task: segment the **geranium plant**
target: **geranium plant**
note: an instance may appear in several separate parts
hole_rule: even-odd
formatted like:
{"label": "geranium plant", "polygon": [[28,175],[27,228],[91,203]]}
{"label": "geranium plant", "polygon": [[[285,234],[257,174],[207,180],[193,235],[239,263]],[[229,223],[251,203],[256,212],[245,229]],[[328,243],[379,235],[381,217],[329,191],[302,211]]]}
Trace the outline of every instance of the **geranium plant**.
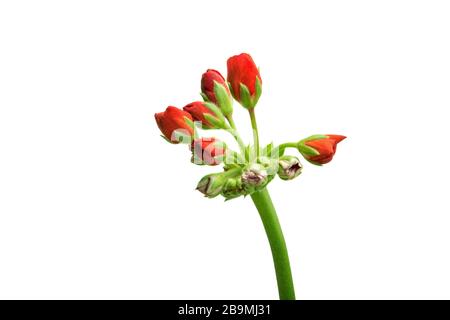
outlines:
{"label": "geranium plant", "polygon": [[[249,195],[253,201],[260,215],[271,247],[280,299],[295,299],[295,294],[288,254],[281,227],[267,188],[268,183],[277,176],[283,180],[292,180],[301,174],[303,166],[297,156],[285,154],[287,149],[295,149],[310,163],[321,166],[331,161],[336,151],[336,145],[346,137],[341,135],[327,134],[318,134],[293,142],[288,142],[277,145],[271,144],[260,146],[255,109],[262,92],[262,80],[259,70],[249,54],[243,53],[227,59],[227,81],[217,70],[209,69],[203,74],[201,80],[201,95],[204,101],[198,101],[187,104],[182,110],[170,105],[164,112],[155,114],[155,119],[164,139],[173,144],[188,144],[192,154],[192,163],[199,165],[217,166],[223,164],[223,171],[204,176],[197,184],[197,190],[209,198],[221,196],[228,200]],[[245,144],[241,138],[233,119],[233,98],[248,111],[253,131],[253,143]],[[223,142],[213,137],[201,137],[199,133],[210,129],[220,129],[229,132],[236,140],[239,150],[233,150]]]}

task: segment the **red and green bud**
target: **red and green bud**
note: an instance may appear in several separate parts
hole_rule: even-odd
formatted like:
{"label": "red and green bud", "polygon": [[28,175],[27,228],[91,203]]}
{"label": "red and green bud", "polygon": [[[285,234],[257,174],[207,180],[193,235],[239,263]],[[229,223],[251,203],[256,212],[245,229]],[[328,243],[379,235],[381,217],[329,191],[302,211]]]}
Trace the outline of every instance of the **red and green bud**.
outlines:
{"label": "red and green bud", "polygon": [[326,164],[332,160],[336,152],[337,144],[347,137],[340,135],[314,135],[302,140],[298,144],[298,149],[305,159],[313,164],[318,165]]}
{"label": "red and green bud", "polygon": [[218,107],[212,103],[206,102],[197,101],[189,104],[184,107],[183,110],[191,115],[194,121],[202,122],[202,129],[221,129],[226,127],[225,119],[222,113]]}
{"label": "red and green bud", "polygon": [[262,80],[258,69],[252,58],[249,54],[244,53],[231,57],[227,60],[227,68],[228,70],[227,79],[230,85],[232,96],[243,106],[248,109],[253,109],[256,105],[260,97],[262,90]]}
{"label": "red and green bud", "polygon": [[202,76],[201,83],[202,96],[205,101],[211,102],[217,105],[222,112],[224,116],[230,116],[233,111],[231,94],[227,84],[223,76],[217,71],[212,69],[208,69]]}
{"label": "red and green bud", "polygon": [[226,152],[226,147],[225,143],[221,141],[214,138],[198,138],[193,141],[191,145],[192,157],[192,162],[196,164],[204,165],[208,165],[212,166],[220,164],[222,162]]}
{"label": "red and green bud", "polygon": [[169,105],[164,112],[156,113],[155,118],[158,126],[162,133],[164,138],[171,143],[176,144],[180,142],[185,143],[190,143],[194,132],[192,117],[189,113],[175,107]]}
{"label": "red and green bud", "polygon": [[291,180],[295,178],[302,173],[302,166],[298,158],[293,156],[289,156],[285,155],[287,156],[282,156],[278,161],[279,166],[278,171],[278,176],[283,180]]}

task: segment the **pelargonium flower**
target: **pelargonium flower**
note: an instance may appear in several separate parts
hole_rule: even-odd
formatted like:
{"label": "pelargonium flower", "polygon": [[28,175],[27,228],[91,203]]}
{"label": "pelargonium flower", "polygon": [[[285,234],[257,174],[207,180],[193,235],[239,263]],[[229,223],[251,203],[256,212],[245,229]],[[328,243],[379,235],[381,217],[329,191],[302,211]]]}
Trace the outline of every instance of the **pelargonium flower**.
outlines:
{"label": "pelargonium flower", "polygon": [[[222,197],[227,200],[250,196],[262,220],[272,251],[280,299],[296,299],[286,245],[273,203],[266,186],[277,176],[282,180],[293,180],[301,174],[303,167],[299,159],[295,156],[284,154],[289,149],[297,150],[309,162],[316,165],[322,165],[330,162],[335,155],[337,144],[346,138],[341,135],[314,135],[299,141],[281,143],[280,145],[269,144],[261,149],[255,110],[262,92],[262,81],[260,73],[252,57],[246,52],[229,58],[227,62],[227,83],[218,70],[208,69],[201,77],[201,94],[204,101],[196,101],[188,104],[181,110],[171,106],[163,112],[155,114],[157,124],[166,140],[175,144],[180,142],[189,143],[194,164],[213,166],[223,165],[223,171],[207,174],[197,183],[197,190],[208,198]],[[248,111],[253,132],[253,141],[249,144],[244,142],[234,121],[232,97]],[[203,138],[201,129],[209,129],[208,134],[215,131],[210,129],[223,130],[232,135],[239,147],[237,151],[211,134]],[[296,99],[281,101],[277,108],[289,108],[289,102]]]}

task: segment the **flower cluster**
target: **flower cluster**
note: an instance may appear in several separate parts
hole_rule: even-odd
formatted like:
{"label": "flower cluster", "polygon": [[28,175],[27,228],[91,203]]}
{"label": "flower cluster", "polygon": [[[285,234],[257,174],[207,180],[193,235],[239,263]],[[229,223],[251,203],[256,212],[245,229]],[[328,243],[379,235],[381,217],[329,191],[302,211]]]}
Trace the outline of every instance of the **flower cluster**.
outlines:
{"label": "flower cluster", "polygon": [[[339,135],[314,135],[296,142],[287,142],[277,146],[270,144],[260,149],[255,114],[255,109],[262,92],[262,79],[258,68],[249,54],[243,53],[227,59],[227,80],[222,76],[220,72],[210,68],[201,76],[201,95],[204,101],[196,101],[188,104],[181,109],[170,106],[163,112],[155,114],[155,119],[163,137],[169,142],[175,144],[181,143],[188,144],[192,153],[192,163],[200,165],[216,166],[223,163],[224,171],[203,176],[196,188],[207,197],[211,198],[221,195],[228,200],[244,195],[248,195],[264,188],[277,175],[283,180],[292,180],[301,174],[303,166],[296,156],[285,155],[286,149],[291,148],[297,149],[302,156],[309,162],[316,165],[321,165],[331,161],[336,151],[336,145],[346,137]],[[233,118],[233,98],[249,112],[253,129],[254,141],[252,145],[244,144],[235,125]],[[199,129],[207,130],[212,129],[220,129],[231,133],[241,149],[237,152],[228,147],[225,143],[213,137],[199,137]]]}

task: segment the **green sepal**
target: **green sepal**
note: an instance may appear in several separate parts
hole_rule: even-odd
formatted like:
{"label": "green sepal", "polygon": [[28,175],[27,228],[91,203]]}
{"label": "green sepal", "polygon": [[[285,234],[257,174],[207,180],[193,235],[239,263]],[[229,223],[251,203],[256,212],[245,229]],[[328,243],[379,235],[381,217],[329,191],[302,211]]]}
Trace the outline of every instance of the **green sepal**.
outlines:
{"label": "green sepal", "polygon": [[192,128],[193,131],[195,128],[194,122],[189,118],[186,116],[184,116],[184,120],[186,124]]}
{"label": "green sepal", "polygon": [[232,86],[230,82],[227,82],[227,85],[232,96],[235,97],[235,96]]}
{"label": "green sepal", "polygon": [[260,79],[257,75],[255,83],[255,97],[253,99],[253,107],[256,106],[257,103],[262,93],[262,84]]}
{"label": "green sepal", "polygon": [[300,142],[304,142],[317,140],[324,139],[328,139],[328,136],[321,134],[315,134],[317,135],[313,135],[301,140]]}
{"label": "green sepal", "polygon": [[[301,140],[297,143],[297,147],[300,153],[304,156],[316,156],[320,154],[317,150],[311,147],[306,145],[306,142],[324,139],[328,139],[328,136],[321,134],[315,134],[317,135],[313,135]],[[307,159],[306,159],[310,162],[315,164]]]}
{"label": "green sepal", "polygon": [[279,147],[274,145],[274,143],[272,142],[266,146],[262,149],[261,155],[263,155],[272,159],[277,159],[279,156]]}
{"label": "green sepal", "polygon": [[252,109],[253,107],[252,102],[252,98],[250,94],[249,90],[245,84],[240,83],[240,103],[244,108],[248,109]]}
{"label": "green sepal", "polygon": [[237,163],[233,162],[234,163],[226,163],[224,166],[224,170],[226,171],[234,169],[242,168],[242,165],[241,165]]}
{"label": "green sepal", "polygon": [[244,150],[244,157],[246,162],[249,162],[250,161],[251,153],[252,150],[251,145],[247,145]]}
{"label": "green sepal", "polygon": [[232,178],[228,179],[223,188],[221,192],[221,194],[225,199],[225,201],[237,198],[244,194],[244,192],[241,179],[240,177],[234,177],[236,178]]}
{"label": "green sepal", "polygon": [[202,92],[200,92],[201,97],[203,98],[204,102],[209,102],[209,97],[208,99],[207,95]]}
{"label": "green sepal", "polygon": [[218,118],[222,118],[224,121],[224,117],[221,111],[214,103],[210,102],[204,102],[204,104],[207,108],[208,109]]}
{"label": "green sepal", "polygon": [[203,113],[203,115],[206,121],[208,121],[208,123],[212,125],[212,128],[210,127],[207,128],[209,129],[218,129],[223,128],[224,124],[224,122],[219,120],[218,118],[208,113]]}
{"label": "green sepal", "polygon": [[300,142],[299,144],[298,142],[298,148],[299,152],[303,155],[310,156],[316,156],[320,154],[317,150],[311,147],[304,144],[305,143]]}
{"label": "green sepal", "polygon": [[225,118],[221,110],[213,103],[209,102],[205,102],[204,104],[214,115],[220,123],[221,124],[216,127],[223,129],[226,129],[227,127],[226,123]]}
{"label": "green sepal", "polygon": [[185,144],[190,144],[192,139],[191,135],[184,132],[186,130],[180,129],[175,129],[172,134],[175,138],[177,142]]}
{"label": "green sepal", "polygon": [[233,168],[240,167],[240,163],[241,163],[245,162],[242,157],[243,156],[235,151],[234,151],[227,148],[226,151],[226,156],[224,160],[224,170],[232,169]]}
{"label": "green sepal", "polygon": [[262,149],[262,154],[268,156],[272,152],[274,144],[272,143],[274,142],[271,142]]}
{"label": "green sepal", "polygon": [[230,116],[233,112],[232,100],[228,93],[228,92],[224,86],[216,81],[214,81],[214,91],[217,103],[224,116],[226,117]]}

